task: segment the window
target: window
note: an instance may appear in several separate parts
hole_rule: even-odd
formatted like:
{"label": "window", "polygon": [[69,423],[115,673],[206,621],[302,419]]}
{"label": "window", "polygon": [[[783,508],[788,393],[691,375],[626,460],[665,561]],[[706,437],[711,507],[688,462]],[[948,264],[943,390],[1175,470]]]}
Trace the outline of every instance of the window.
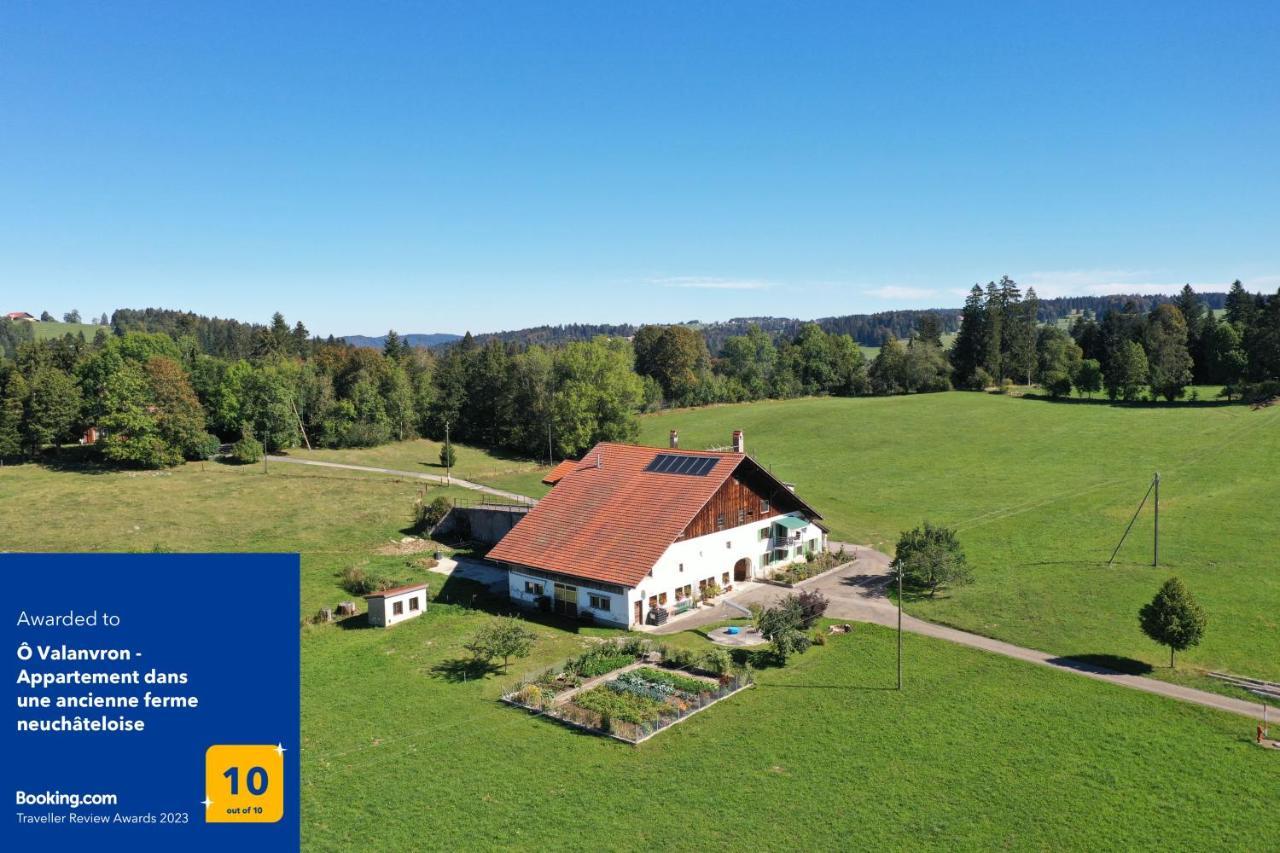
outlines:
{"label": "window", "polygon": [[698,582],[698,587],[700,592],[705,589],[709,582],[705,579]]}
{"label": "window", "polygon": [[745,509],[741,508],[737,512],[738,520],[738,524],[745,523],[746,513]]}
{"label": "window", "polygon": [[[650,596],[648,601],[648,605],[650,609],[655,608],[658,604],[660,600],[658,596]],[[665,592],[661,598],[662,603],[665,603]]]}
{"label": "window", "polygon": [[726,549],[731,549],[732,547],[732,542],[730,541],[726,541],[725,546],[726,544]]}
{"label": "window", "polygon": [[808,541],[807,546],[807,550],[811,553],[815,551],[817,547],[817,539],[813,538]]}
{"label": "window", "polygon": [[719,530],[724,528],[725,524],[725,517],[724,513],[718,513],[716,520],[716,529]]}
{"label": "window", "polygon": [[590,607],[598,610],[609,611],[611,608],[610,598],[603,596],[592,594],[589,597]]}
{"label": "window", "polygon": [[767,540],[770,535],[770,528],[767,526],[760,529],[759,534],[759,540]]}
{"label": "window", "polygon": [[667,592],[661,592],[658,597],[658,601],[660,605],[666,605],[668,598]]}
{"label": "window", "polygon": [[760,502],[760,507],[761,513],[766,513],[770,512],[771,507],[769,499],[764,499],[762,498]]}
{"label": "window", "polygon": [[525,593],[539,596],[543,595],[543,586],[541,583],[537,583],[530,581],[525,581]]}
{"label": "window", "polygon": [[722,585],[727,586],[730,582],[730,573],[725,571],[722,575]]}
{"label": "window", "polygon": [[762,555],[761,562],[762,565],[769,565],[772,561],[772,552],[767,551]]}
{"label": "window", "polygon": [[393,608],[393,615],[403,615],[404,611],[404,605],[402,601],[395,601],[392,606]]}
{"label": "window", "polygon": [[419,600],[415,595],[413,598],[409,599],[409,611],[417,611],[420,609]]}
{"label": "window", "polygon": [[683,572],[684,571],[684,567],[683,563],[679,563],[679,572]]}

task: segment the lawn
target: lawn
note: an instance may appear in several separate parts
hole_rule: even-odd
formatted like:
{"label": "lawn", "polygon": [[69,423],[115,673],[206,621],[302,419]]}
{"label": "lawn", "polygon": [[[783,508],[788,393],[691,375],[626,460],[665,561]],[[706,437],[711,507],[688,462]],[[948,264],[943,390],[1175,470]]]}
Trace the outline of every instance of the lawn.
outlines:
{"label": "lawn", "polygon": [[[747,449],[823,513],[835,538],[891,550],[899,532],[926,519],[958,527],[977,582],[939,599],[910,602],[915,615],[1062,655],[1113,655],[1157,665],[1156,675],[1167,676],[1167,654],[1142,636],[1137,627],[1136,611],[1169,575],[1180,575],[1207,610],[1210,622],[1203,645],[1179,657],[1185,664],[1280,680],[1280,569],[1275,543],[1280,534],[1280,406],[1257,411],[1238,405],[1119,406],[958,392],[893,398],[811,399],[670,411],[642,418],[641,443],[664,445],[670,428],[678,428],[684,448],[724,445],[735,427],[745,429]],[[1152,519],[1150,503],[1111,568],[1105,564],[1155,472],[1161,472],[1160,567],[1151,568]]]}
{"label": "lawn", "polygon": [[[510,676],[467,677],[462,642],[489,616],[456,603],[474,603],[477,587],[424,571],[412,558],[378,553],[401,537],[420,481],[298,466],[191,464],[166,472],[115,472],[77,467],[70,452],[56,465],[0,468],[0,548],[32,551],[301,550],[303,614],[348,598],[337,577],[349,565],[430,584],[434,599],[426,616],[385,631],[309,625],[302,629],[303,827],[305,848],[643,848],[703,849],[728,846],[875,847],[1129,847],[1264,848],[1272,838],[1264,812],[1275,792],[1276,758],[1249,744],[1250,721],[920,637],[907,636],[907,692],[892,692],[893,634],[865,625],[783,668],[761,668],[755,686],[634,747],[568,730],[495,701],[516,678],[583,651],[586,639],[616,632],[539,625],[533,657],[513,664]],[[1148,414],[1147,439],[1173,445],[1181,429],[1209,447],[1166,479],[1165,550],[1176,563],[1228,525],[1261,525],[1250,502],[1275,503],[1275,487],[1262,475],[1266,440],[1274,458],[1276,413],[1237,408],[1138,411],[956,394],[886,400],[807,400],[664,414],[644,419],[645,437],[655,442],[678,424],[685,447],[721,442],[731,425],[746,428],[748,445],[824,510],[840,537],[886,537],[932,502],[968,515],[1040,501],[1035,478],[1047,476],[1066,492],[1081,492],[1093,467],[1142,452],[1143,442],[1105,424]],[[1004,548],[1028,547],[1011,518],[1046,523],[1041,507],[964,530],[980,583],[932,609],[950,620],[987,600],[995,612],[1010,607],[995,579],[1020,573],[994,564]],[[994,444],[1020,436],[1023,460],[978,467],[967,490],[953,481],[966,453],[953,436],[980,428]],[[1232,591],[1178,568],[1211,608],[1211,634],[1253,643],[1261,661],[1274,637],[1220,614]],[[1212,517],[1187,544],[1184,477],[1201,467],[1220,476],[1192,481],[1232,510]],[[1047,470],[1048,412],[1065,419],[1059,437],[1082,431],[1096,442],[1084,458]],[[1122,525],[1145,484],[1146,460],[1136,459],[1137,494],[1110,486],[1085,493],[1113,527]],[[1046,569],[1029,565],[1021,574],[1054,594],[1025,600],[1048,622],[1065,606]],[[1142,567],[1137,550],[1108,576],[1131,578],[1116,588],[1127,595],[1164,575]],[[1254,586],[1256,612],[1275,612],[1273,589]],[[685,647],[706,647],[695,633],[665,640]],[[834,447],[854,460],[809,461]],[[1122,638],[1132,616],[1116,617],[1113,635]],[[1223,579],[1240,578],[1241,566],[1222,564]],[[1100,564],[1070,570],[1103,575]]]}
{"label": "lawn", "polygon": [[[532,658],[512,664],[512,676],[454,681],[449,663],[464,654],[459,643],[486,615],[437,604],[425,617],[385,632],[322,626],[304,632],[304,847],[345,850],[357,844],[388,849],[716,849],[1029,848],[1168,848],[1261,849],[1275,837],[1263,814],[1275,796],[1276,758],[1250,744],[1250,721],[920,637],[906,637],[907,690],[894,692],[894,634],[868,625],[797,658],[785,669],[759,668],[757,684],[635,747],[573,731],[496,701],[514,677],[569,656],[584,640],[542,625]],[[667,641],[703,649],[702,637],[682,633]]]}
{"label": "lawn", "polygon": [[[308,450],[298,447],[288,452],[293,457],[380,467],[397,470],[443,476],[446,472],[439,459],[443,443],[425,439],[418,439],[370,448]],[[454,443],[456,463],[451,472],[454,477],[494,485],[533,497],[544,493],[547,488],[539,483],[547,468],[546,464]]]}
{"label": "lawn", "polygon": [[[278,464],[245,466],[191,463],[165,471],[113,471],[69,465],[74,452],[67,452],[67,470],[30,465],[0,467],[0,550],[51,551],[302,552],[302,605],[306,614],[352,596],[341,590],[336,575],[348,565],[365,565],[387,575],[418,572],[406,559],[379,555],[377,551],[404,536],[421,482],[376,475]],[[475,493],[453,488],[431,488],[428,494],[470,498]]]}
{"label": "lawn", "polygon": [[40,322],[31,324],[35,340],[40,340],[60,338],[68,334],[82,334],[87,341],[92,341],[98,330],[102,329],[108,334],[112,333],[111,327],[88,323]]}

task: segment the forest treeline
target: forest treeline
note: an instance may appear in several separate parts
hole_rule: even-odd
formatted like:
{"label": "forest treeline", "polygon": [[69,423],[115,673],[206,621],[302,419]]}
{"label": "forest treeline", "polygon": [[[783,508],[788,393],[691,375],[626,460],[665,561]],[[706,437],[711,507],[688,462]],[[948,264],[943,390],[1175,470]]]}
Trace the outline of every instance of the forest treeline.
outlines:
{"label": "forest treeline", "polygon": [[1280,296],[1250,294],[1237,282],[1224,298],[1222,320],[1188,287],[1173,301],[1143,307],[1134,299],[1097,317],[1079,314],[1069,328],[1040,322],[1041,301],[1008,278],[973,290],[962,310],[954,346],[945,349],[946,322],[934,312],[920,312],[903,338],[891,334],[870,363],[852,335],[804,322],[785,334],[750,323],[709,348],[706,335],[689,324],[641,326],[631,335],[534,344],[468,336],[441,351],[413,348],[391,331],[380,351],[313,336],[300,321],[290,325],[280,313],[266,326],[159,309],[118,311],[90,340],[80,333],[34,341],[26,324],[0,320],[0,459],[52,452],[94,427],[100,439],[94,449],[110,463],[154,467],[210,456],[221,444],[250,435],[272,452],[306,444],[319,447],[367,446],[419,436],[453,439],[541,458],[573,457],[598,440],[630,441],[638,434],[637,414],[661,408],[812,395],[896,394],[1039,383],[1053,395],[1106,391],[1115,399],[1178,398],[1192,382],[1224,384],[1231,395],[1271,389],[1280,381]]}

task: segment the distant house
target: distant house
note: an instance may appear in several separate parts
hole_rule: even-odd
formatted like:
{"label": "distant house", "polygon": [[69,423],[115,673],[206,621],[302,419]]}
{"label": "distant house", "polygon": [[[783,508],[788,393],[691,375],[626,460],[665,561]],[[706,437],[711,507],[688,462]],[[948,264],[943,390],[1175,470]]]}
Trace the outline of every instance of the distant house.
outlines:
{"label": "distant house", "polygon": [[368,604],[368,623],[376,627],[389,627],[397,623],[422,615],[427,610],[427,585],[423,583],[390,589],[364,596]]}
{"label": "distant house", "polygon": [[37,322],[37,318],[29,313],[21,311],[9,312],[6,316],[7,319],[14,321]]}
{"label": "distant house", "polygon": [[732,451],[681,451],[675,430],[667,449],[604,442],[596,445],[579,461],[558,464],[545,478],[554,488],[487,554],[489,559],[507,565],[510,600],[518,604],[622,626],[652,623],[693,606],[703,590],[766,577],[779,568],[825,549],[827,531],[819,522],[821,516],[786,485],[745,454],[741,430],[734,433]]}

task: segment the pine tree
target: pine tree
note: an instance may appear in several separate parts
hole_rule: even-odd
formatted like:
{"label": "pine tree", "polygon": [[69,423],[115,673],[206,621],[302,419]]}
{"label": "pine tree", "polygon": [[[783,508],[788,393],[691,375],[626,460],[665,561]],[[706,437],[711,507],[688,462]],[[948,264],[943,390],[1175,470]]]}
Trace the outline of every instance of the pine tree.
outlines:
{"label": "pine tree", "polygon": [[1225,301],[1226,319],[1241,331],[1251,325],[1257,310],[1256,302],[1252,294],[1245,290],[1241,281],[1237,280],[1232,284]]}
{"label": "pine tree", "polygon": [[2,385],[3,392],[0,396],[0,460],[22,455],[22,424],[25,402],[28,392],[25,380],[17,369],[9,369],[7,379]]}
{"label": "pine tree", "polygon": [[950,354],[950,358],[955,371],[957,386],[980,388],[981,383],[977,381],[978,370],[983,367],[988,347],[988,331],[987,314],[984,308],[983,289],[975,283],[967,298],[961,312],[961,325]]}
{"label": "pine tree", "polygon": [[1170,648],[1170,669],[1174,668],[1174,654],[1199,644],[1203,636],[1207,622],[1205,612],[1178,578],[1174,577],[1165,582],[1151,602],[1143,606],[1138,613],[1141,630],[1152,640]]}

